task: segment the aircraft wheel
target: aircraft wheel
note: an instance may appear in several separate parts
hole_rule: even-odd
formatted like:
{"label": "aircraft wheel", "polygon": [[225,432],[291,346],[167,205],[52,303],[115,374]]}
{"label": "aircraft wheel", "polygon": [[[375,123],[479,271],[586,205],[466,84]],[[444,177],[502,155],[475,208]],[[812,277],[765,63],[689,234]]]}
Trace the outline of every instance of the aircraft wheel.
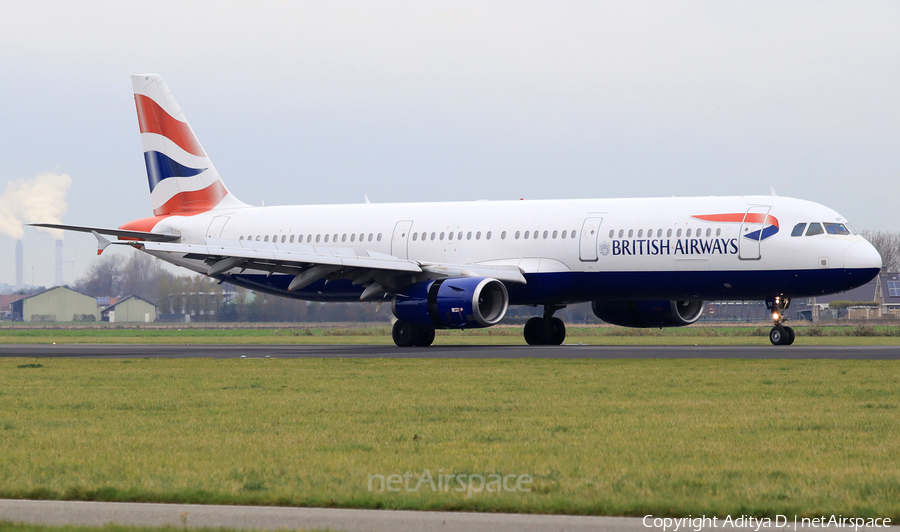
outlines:
{"label": "aircraft wheel", "polygon": [[785,329],[781,326],[774,326],[770,331],[769,336],[770,342],[774,345],[785,345],[788,338],[788,334]]}
{"label": "aircraft wheel", "polygon": [[786,337],[785,341],[783,345],[793,345],[795,338],[795,330],[791,327],[784,327],[785,333],[786,333]]}
{"label": "aircraft wheel", "polygon": [[548,334],[546,342],[547,345],[561,345],[565,339],[566,333],[566,328],[562,320],[554,317],[550,319],[547,326],[548,330]]}
{"label": "aircraft wheel", "polygon": [[546,345],[549,336],[546,324],[543,318],[535,317],[527,321],[524,328],[524,338],[527,344],[532,345]]}
{"label": "aircraft wheel", "polygon": [[400,347],[409,347],[414,346],[421,335],[420,329],[407,322],[397,320],[392,327],[392,338],[396,345]]}
{"label": "aircraft wheel", "polygon": [[427,347],[432,345],[434,341],[435,337],[435,329],[423,328],[420,331],[418,341],[414,344],[419,347]]}

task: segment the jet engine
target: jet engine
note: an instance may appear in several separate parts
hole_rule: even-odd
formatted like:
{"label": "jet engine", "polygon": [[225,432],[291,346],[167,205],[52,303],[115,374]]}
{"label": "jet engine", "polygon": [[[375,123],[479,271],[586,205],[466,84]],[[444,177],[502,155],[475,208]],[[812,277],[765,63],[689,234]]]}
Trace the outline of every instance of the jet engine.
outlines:
{"label": "jet engine", "polygon": [[397,319],[424,328],[481,328],[496,325],[504,316],[508,308],[509,298],[506,288],[500,280],[480,277],[461,277],[434,280],[412,285],[400,291],[393,299],[392,312]]}
{"label": "jet engine", "polygon": [[601,320],[608,323],[621,326],[638,328],[677,327],[689,325],[697,321],[701,315],[704,307],[704,301],[641,301],[619,302],[593,301],[592,306],[593,313]]}

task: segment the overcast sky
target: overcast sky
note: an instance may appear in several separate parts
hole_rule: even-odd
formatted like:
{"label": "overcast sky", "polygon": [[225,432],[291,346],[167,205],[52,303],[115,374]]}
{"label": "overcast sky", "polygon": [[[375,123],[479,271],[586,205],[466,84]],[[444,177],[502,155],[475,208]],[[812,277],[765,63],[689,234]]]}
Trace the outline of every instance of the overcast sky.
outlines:
{"label": "overcast sky", "polygon": [[[366,193],[375,202],[492,199],[768,194],[770,185],[780,194],[820,202],[840,212],[859,229],[900,230],[900,105],[900,4],[893,2],[345,2],[6,2],[0,15],[0,184],[48,173],[71,176],[65,223],[111,227],[152,214],[129,74],[156,72],[164,78],[232,193],[250,204],[358,203]],[[25,230],[26,283],[52,284],[52,237]],[[68,234],[65,239],[67,283],[76,278],[96,254],[93,237]],[[13,238],[0,235],[0,282],[14,283]]]}

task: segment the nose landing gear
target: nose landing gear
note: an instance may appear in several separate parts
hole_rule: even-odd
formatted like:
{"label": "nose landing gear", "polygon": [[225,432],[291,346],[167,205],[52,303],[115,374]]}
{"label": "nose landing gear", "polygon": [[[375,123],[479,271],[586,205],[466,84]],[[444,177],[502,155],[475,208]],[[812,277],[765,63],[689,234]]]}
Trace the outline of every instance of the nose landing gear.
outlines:
{"label": "nose landing gear", "polygon": [[767,309],[771,310],[774,323],[774,327],[770,330],[769,335],[770,342],[774,345],[791,345],[795,339],[795,333],[793,328],[784,325],[784,312],[790,307],[790,299],[788,298],[779,296],[771,299],[766,300]]}
{"label": "nose landing gear", "polygon": [[564,323],[558,318],[553,317],[553,313],[557,310],[565,308],[565,305],[544,305],[544,316],[531,318],[526,323],[524,329],[524,337],[526,342],[530,345],[561,345],[565,339],[566,331]]}

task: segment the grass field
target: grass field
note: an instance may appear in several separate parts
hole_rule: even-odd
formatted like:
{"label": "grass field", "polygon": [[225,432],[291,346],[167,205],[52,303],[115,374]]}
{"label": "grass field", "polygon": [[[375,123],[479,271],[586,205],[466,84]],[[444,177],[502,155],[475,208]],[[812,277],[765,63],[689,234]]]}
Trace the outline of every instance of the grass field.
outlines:
{"label": "grass field", "polygon": [[[51,343],[93,343],[136,344],[153,343],[176,344],[261,344],[284,345],[321,344],[369,345],[393,345],[389,326],[317,327],[307,325],[258,328],[211,327],[207,328],[166,326],[118,328],[107,326],[84,328],[65,327],[53,328],[7,326],[0,327],[0,344]],[[769,345],[768,326],[746,327],[695,327],[660,329],[630,329],[615,327],[569,326],[566,344],[609,345]],[[845,326],[841,327],[795,327],[797,338],[795,345],[900,345],[900,326]],[[435,345],[525,345],[521,327],[505,326],[461,331],[437,331]]]}
{"label": "grass field", "polygon": [[[633,360],[417,360],[229,359],[133,360],[1,359],[0,370],[0,497],[73,499],[625,515],[850,515],[900,518],[900,365],[893,361]],[[433,491],[427,483],[417,490],[379,491],[378,476],[413,474],[413,486],[427,469],[436,483],[439,475],[466,475],[466,490]],[[493,474],[531,476],[526,491],[476,491],[474,478]]]}
{"label": "grass field", "polygon": [[[103,526],[74,526],[70,525],[62,526],[53,526],[15,523],[0,521],[0,532],[183,532],[186,528],[173,526],[153,527],[126,526],[111,524]],[[231,532],[233,529],[224,528],[190,527],[191,532]],[[316,532],[327,532],[327,531],[319,529],[315,529]],[[241,532],[253,532],[245,529]]]}

